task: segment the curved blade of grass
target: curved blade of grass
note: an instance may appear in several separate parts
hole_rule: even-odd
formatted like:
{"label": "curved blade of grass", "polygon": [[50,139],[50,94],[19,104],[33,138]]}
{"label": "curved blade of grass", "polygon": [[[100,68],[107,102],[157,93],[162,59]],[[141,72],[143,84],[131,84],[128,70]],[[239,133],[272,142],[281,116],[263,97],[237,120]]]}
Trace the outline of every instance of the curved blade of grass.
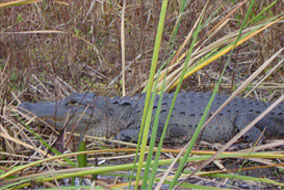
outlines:
{"label": "curved blade of grass", "polygon": [[[169,122],[171,115],[172,110],[173,110],[176,99],[181,87],[184,75],[185,75],[191,56],[191,54],[193,50],[194,44],[196,43],[198,34],[201,29],[201,25],[203,17],[204,17],[205,11],[207,7],[209,1],[208,0],[206,4],[204,7],[200,16],[197,20],[192,30],[196,30],[193,33],[191,45],[189,50],[188,51],[188,55],[186,58],[182,72],[174,95],[170,109],[162,132],[161,139],[159,143],[159,147],[162,147],[163,143],[163,139],[166,133],[166,132]],[[158,156],[157,154],[155,159],[156,163],[158,158],[160,156],[157,151]],[[159,184],[161,185],[162,183],[161,181],[156,188],[159,188]],[[154,173],[152,173],[151,178],[155,177],[154,176]],[[157,167],[155,164],[154,165],[154,167]]]}
{"label": "curved blade of grass", "polygon": [[262,10],[260,10],[262,11],[258,14],[247,23],[245,27],[250,24],[256,22],[254,21],[258,20],[261,15],[263,15],[263,13],[264,13],[273,7],[277,2],[277,0],[276,0],[267,6]]}
{"label": "curved blade of grass", "polygon": [[[152,159],[153,152],[156,139],[157,128],[157,124],[159,120],[159,116],[161,105],[162,100],[163,96],[163,93],[162,93],[159,98],[158,106],[156,111],[154,123],[152,130],[150,144],[149,146],[147,159],[145,168],[143,180],[142,185],[142,189],[147,189],[147,185],[149,180],[148,175],[149,172]],[[151,104],[151,108],[153,107],[156,96],[156,92],[157,82],[155,82],[155,86],[153,92],[152,91],[151,101],[150,106]],[[150,109],[148,113],[146,124],[150,126],[151,124],[151,118],[153,109],[151,109]],[[149,187],[151,187],[150,185]]]}
{"label": "curved blade of grass", "polygon": [[[162,61],[162,64],[160,68],[159,69],[159,73],[166,65],[168,68],[168,65],[173,56],[175,57],[173,51],[177,33],[180,26],[182,15],[184,11],[185,5],[187,0],[182,0],[179,11],[179,15],[175,25],[172,33],[171,34],[167,48],[166,48],[170,55],[166,62]],[[162,76],[163,77],[165,74],[162,75]],[[147,88],[145,86],[145,89],[143,91]],[[173,62],[172,60],[171,62]],[[161,75],[160,73],[159,75]],[[159,78],[158,76],[157,78]]]}
{"label": "curved blade of grass", "polygon": [[[78,167],[86,167],[87,165],[87,154],[81,154],[77,156]],[[79,152],[86,151],[86,145],[84,141],[82,140],[80,140],[78,150]],[[81,186],[83,182],[83,179],[81,176],[80,182]]]}
{"label": "curved blade of grass", "polygon": [[[173,42],[176,40],[176,36],[179,28],[180,26],[182,15],[184,11],[186,2],[188,1],[186,0],[182,0],[180,7],[179,12],[178,18],[174,27],[173,32],[170,37],[170,40],[168,41]],[[174,43],[170,44],[172,45],[171,50],[173,47]]]}
{"label": "curved blade of grass", "polygon": [[[169,113],[167,119],[162,132],[161,139],[158,146],[158,150],[156,154],[155,160],[155,164],[154,164],[150,179],[151,179],[150,183],[150,187],[153,186],[155,176],[157,169],[157,163],[159,159],[160,155],[160,151],[159,151],[163,144],[163,140],[166,133],[167,128],[171,113],[172,109],[173,109],[175,100],[176,100],[174,96]],[[196,22],[194,26],[190,32],[187,37],[187,42],[191,37],[193,32],[197,26],[201,17],[204,13],[206,6],[205,7],[203,10],[203,12]],[[163,181],[163,178],[158,184],[155,189],[159,189],[162,185]],[[166,83],[165,79],[167,78],[164,78],[164,81],[162,87],[162,91],[163,93],[164,89]],[[174,165],[177,161],[178,160],[173,160],[175,161],[171,164]],[[188,55],[187,59],[190,60],[190,55]],[[193,48],[193,42],[191,47]],[[180,154],[182,154],[183,151],[179,153]],[[177,93],[179,92],[177,92],[178,88],[175,93]],[[186,44],[184,42],[183,46]],[[189,62],[185,62],[188,64],[189,64]],[[180,50],[184,48],[179,48],[181,49]],[[169,174],[164,174],[167,175]],[[184,68],[186,68],[185,66]]]}
{"label": "curved blade of grass", "polygon": [[18,0],[9,2],[1,3],[0,4],[0,8],[3,7],[9,7],[18,6],[22,5],[36,3],[41,1],[39,0]]}
{"label": "curved blade of grass", "polygon": [[[154,147],[156,140],[158,126],[160,113],[162,103],[163,95],[163,90],[165,86],[166,82],[165,78],[162,86],[162,90],[160,95],[159,98],[158,105],[156,110],[154,122],[152,130],[150,142],[147,159],[146,163],[147,163],[145,168],[143,181],[142,185],[142,189],[153,189],[154,179],[155,178],[148,178],[153,154],[154,150]],[[155,84],[154,91],[152,97],[151,103],[152,107],[155,99],[155,95],[157,88],[158,81],[156,81]],[[162,147],[158,147],[156,154],[156,157],[159,157]],[[157,167],[154,166],[152,170],[151,175],[153,175],[156,173]],[[161,135],[160,140],[164,138],[164,136],[162,136]],[[158,76],[159,77],[161,69],[160,71],[159,69]],[[148,188],[147,186],[148,183]]]}
{"label": "curved blade of grass", "polygon": [[[139,182],[139,178],[141,174],[142,170],[143,163],[146,147],[147,141],[148,139],[149,125],[145,125],[149,109],[153,110],[151,109],[149,105],[150,101],[151,93],[153,85],[153,80],[155,75],[160,46],[164,25],[165,18],[167,7],[168,2],[169,1],[166,0],[162,1],[162,5],[160,15],[155,43],[150,73],[149,79],[147,87],[147,91],[146,96],[144,108],[142,119],[141,126],[138,139],[138,143],[137,150],[139,149],[139,145],[142,134],[143,133],[142,145],[141,147],[138,165],[135,189],[138,189]],[[134,164],[135,166],[135,162],[137,155],[137,153],[134,160]],[[133,171],[132,174],[133,176]]]}
{"label": "curved blade of grass", "polygon": [[[155,115],[155,117],[152,130],[150,142],[147,159],[145,168],[143,181],[142,184],[142,189],[152,189],[153,187],[154,182],[154,178],[148,178],[153,154],[154,150],[154,145],[155,145],[158,126],[159,119],[163,96],[163,90],[165,86],[166,82],[165,78],[164,78],[162,87]],[[170,53],[174,50],[173,49],[176,37],[177,32],[180,25],[182,13],[184,12],[185,5],[187,0],[183,0],[180,7],[178,20],[177,21],[169,40],[171,48],[168,48]],[[152,108],[155,98],[155,94],[157,89],[158,81],[156,79],[155,84],[151,101],[151,106]],[[159,69],[157,74],[157,78],[160,78],[162,68],[166,65],[167,71],[168,69],[169,62],[169,58]],[[161,148],[162,147],[158,148],[156,156],[160,154]],[[156,168],[153,169],[152,172],[156,173]],[[148,114],[148,117],[150,117],[152,114]],[[166,71],[165,75],[166,77],[167,73]],[[151,120],[147,121],[150,122],[150,121]]]}

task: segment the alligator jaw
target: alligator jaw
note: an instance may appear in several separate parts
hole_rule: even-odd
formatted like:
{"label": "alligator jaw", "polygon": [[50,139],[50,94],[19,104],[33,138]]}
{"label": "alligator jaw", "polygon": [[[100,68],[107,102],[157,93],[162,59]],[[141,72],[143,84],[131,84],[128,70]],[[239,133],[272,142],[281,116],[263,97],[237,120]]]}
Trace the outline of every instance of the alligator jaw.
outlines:
{"label": "alligator jaw", "polygon": [[22,113],[31,116],[35,115],[42,120],[58,129],[66,128],[68,130],[73,130],[73,127],[75,127],[75,131],[80,133],[86,130],[88,135],[97,136],[101,137],[104,136],[108,136],[108,137],[117,135],[121,129],[125,129],[133,121],[135,117],[131,119],[130,117],[133,113],[133,109],[130,105],[129,101],[120,103],[112,103],[108,97],[100,96],[95,96],[95,94],[89,93],[85,94],[73,93],[70,96],[60,101],[54,102],[47,102],[31,103],[25,102],[19,105],[18,108]]}
{"label": "alligator jaw", "polygon": [[64,122],[67,116],[68,109],[65,104],[64,101],[60,101],[56,102],[47,102],[33,103],[25,102],[19,105],[18,108],[21,112],[30,116],[34,116],[34,115],[38,117],[49,124],[57,127],[62,128],[64,124]]}

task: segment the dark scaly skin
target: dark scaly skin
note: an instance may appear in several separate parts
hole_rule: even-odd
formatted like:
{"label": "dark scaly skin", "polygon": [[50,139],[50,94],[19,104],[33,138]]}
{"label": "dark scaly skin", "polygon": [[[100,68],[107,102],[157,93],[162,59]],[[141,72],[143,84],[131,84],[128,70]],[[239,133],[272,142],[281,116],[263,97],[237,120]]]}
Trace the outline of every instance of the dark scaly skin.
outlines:
{"label": "dark scaly skin", "polygon": [[[67,124],[68,129],[77,122],[76,132],[82,132],[88,125],[87,135],[112,137],[115,136],[120,139],[128,141],[136,138],[139,132],[142,114],[144,105],[145,95],[137,95],[133,97],[126,97],[122,98],[116,97],[113,98],[98,96],[92,93],[81,94],[77,93],[73,93],[68,97],[61,101],[56,102],[36,103],[23,102],[19,107],[20,110],[26,110],[31,112],[57,128],[63,128],[68,114],[71,119]],[[223,109],[209,124],[202,133],[201,139],[210,142],[219,142],[223,143],[229,140],[240,130],[253,120],[260,113],[266,109],[270,104],[259,101],[242,98],[235,98],[232,102]],[[191,138],[205,109],[211,95],[210,93],[203,93],[190,92],[179,94],[173,111],[164,141],[166,143],[178,143],[180,144],[188,142]],[[260,135],[262,130],[266,127],[265,134],[266,138],[284,138],[284,104],[282,103],[275,108],[259,122],[244,136],[247,141],[255,141]],[[173,94],[164,94],[157,133],[158,141],[162,131],[172,100]],[[213,113],[228,97],[225,95],[217,95],[214,101],[209,113]],[[153,114],[155,114],[159,97],[157,94],[154,105]],[[83,113],[82,119],[78,121]]]}

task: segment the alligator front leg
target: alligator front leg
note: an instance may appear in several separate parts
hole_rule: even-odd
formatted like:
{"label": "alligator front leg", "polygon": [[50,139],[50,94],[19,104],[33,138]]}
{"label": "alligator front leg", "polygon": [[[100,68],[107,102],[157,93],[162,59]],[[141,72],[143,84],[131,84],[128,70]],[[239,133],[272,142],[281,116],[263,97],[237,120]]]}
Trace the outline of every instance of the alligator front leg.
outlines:
{"label": "alligator front leg", "polygon": [[[257,117],[257,114],[251,113],[240,113],[236,119],[235,121],[235,125],[240,132],[242,130]],[[243,135],[244,140],[248,142],[255,143],[261,137],[261,141],[262,140],[264,140],[264,139],[263,135],[262,138],[261,136],[262,132],[257,126],[253,126],[250,130]],[[265,129],[265,126],[263,126],[263,129]],[[257,123],[256,125],[258,125]]]}
{"label": "alligator front leg", "polygon": [[[114,139],[117,140],[125,141],[130,142],[137,143],[138,141],[140,129],[123,129],[125,130],[121,130]],[[148,141],[150,140],[148,135]]]}

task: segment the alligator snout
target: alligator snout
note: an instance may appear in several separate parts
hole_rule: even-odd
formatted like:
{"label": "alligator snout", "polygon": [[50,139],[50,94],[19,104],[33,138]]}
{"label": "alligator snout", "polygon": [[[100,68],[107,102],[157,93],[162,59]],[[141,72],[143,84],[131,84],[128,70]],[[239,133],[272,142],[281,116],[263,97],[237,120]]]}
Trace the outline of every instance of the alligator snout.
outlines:
{"label": "alligator snout", "polygon": [[30,114],[34,115],[33,110],[32,112],[32,108],[33,104],[29,102],[25,102],[21,103],[18,107],[18,110],[27,115],[32,115]]}
{"label": "alligator snout", "polygon": [[20,104],[19,107],[19,108],[28,109],[30,108],[32,103],[28,102],[24,102]]}
{"label": "alligator snout", "polygon": [[24,102],[18,106],[18,110],[19,110],[23,113],[30,116],[36,116],[41,119],[51,124],[52,124],[55,122],[63,121],[66,119],[68,112],[68,108],[65,103],[65,101],[61,100],[63,101],[51,102],[44,102],[34,103]]}
{"label": "alligator snout", "polygon": [[22,113],[26,114],[30,114],[36,112],[37,109],[36,108],[33,103],[28,102],[25,102],[21,103],[18,107],[18,111],[19,109]]}

